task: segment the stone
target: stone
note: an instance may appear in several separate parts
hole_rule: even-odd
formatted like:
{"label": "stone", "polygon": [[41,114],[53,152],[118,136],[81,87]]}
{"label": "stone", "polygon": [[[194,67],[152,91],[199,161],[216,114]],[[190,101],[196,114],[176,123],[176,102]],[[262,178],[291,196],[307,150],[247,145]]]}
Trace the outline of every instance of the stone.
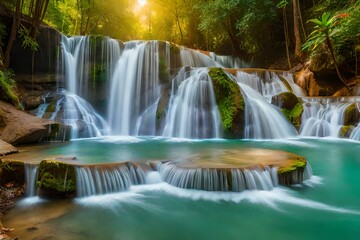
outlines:
{"label": "stone", "polygon": [[[12,144],[15,145],[30,143],[35,143],[43,141],[45,139],[51,139],[51,137],[56,135],[57,132],[63,131],[65,130],[59,126],[64,126],[53,121],[36,117],[33,116],[22,111],[18,110],[13,106],[9,104],[0,101],[0,113],[0,118],[2,118],[3,123],[0,127],[0,139]],[[69,137],[65,138],[60,139],[68,140]]]}
{"label": "stone", "polygon": [[4,156],[12,153],[17,153],[18,151],[14,146],[0,139],[0,156]]}

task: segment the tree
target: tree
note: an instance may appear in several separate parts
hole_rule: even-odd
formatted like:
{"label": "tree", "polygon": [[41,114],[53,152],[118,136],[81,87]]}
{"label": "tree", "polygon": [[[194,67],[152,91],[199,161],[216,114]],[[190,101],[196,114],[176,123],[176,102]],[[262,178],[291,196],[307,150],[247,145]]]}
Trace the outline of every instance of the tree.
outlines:
{"label": "tree", "polygon": [[336,57],[335,56],[332,40],[334,36],[337,32],[336,27],[338,23],[338,16],[331,16],[331,13],[327,12],[322,15],[321,19],[311,19],[307,21],[315,24],[314,29],[310,34],[307,42],[303,45],[303,49],[306,50],[308,49],[313,50],[317,49],[320,46],[325,45],[330,53],[332,59],[338,76],[340,80],[344,85],[347,89],[351,95],[351,92],[346,83],[341,73],[340,72]]}
{"label": "tree", "polygon": [[297,60],[301,60],[302,56],[302,52],[301,49],[302,43],[300,33],[300,27],[299,25],[300,21],[300,17],[299,12],[300,12],[299,8],[300,8],[298,4],[298,0],[293,0],[293,10],[294,22],[294,26],[293,31],[294,29],[295,43],[295,58],[296,56]]}

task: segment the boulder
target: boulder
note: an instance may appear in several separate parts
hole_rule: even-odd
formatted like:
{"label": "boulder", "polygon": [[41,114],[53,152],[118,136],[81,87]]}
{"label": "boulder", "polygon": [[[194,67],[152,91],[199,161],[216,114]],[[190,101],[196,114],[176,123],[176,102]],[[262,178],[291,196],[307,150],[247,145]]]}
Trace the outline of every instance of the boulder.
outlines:
{"label": "boulder", "polygon": [[13,106],[4,102],[0,102],[0,139],[12,144],[15,145],[30,143],[36,143],[44,140],[45,139],[49,140],[55,137],[61,137],[58,139],[68,140],[69,136],[65,137],[61,136],[57,136],[62,132],[66,132],[66,127],[56,122],[40,118],[35,117],[17,109]]}
{"label": "boulder", "polygon": [[62,198],[67,197],[71,197],[75,196],[76,186],[76,179],[75,168],[73,165],[62,162],[50,159],[41,161],[38,171],[38,178],[39,196],[47,198],[55,198],[59,197]]}
{"label": "boulder", "polygon": [[271,102],[274,105],[280,108],[281,111],[284,115],[295,128],[299,129],[301,124],[302,116],[304,109],[302,105],[302,101],[293,94],[294,93],[288,92],[283,92],[272,97]]}
{"label": "boulder", "polygon": [[0,156],[8,155],[9,154],[13,153],[17,153],[18,151],[15,147],[8,143],[0,139]]}
{"label": "boulder", "polygon": [[243,137],[244,117],[245,105],[245,101],[242,95],[239,87],[237,83],[228,77],[225,73],[223,69],[219,68],[210,68],[209,73],[208,73],[212,80],[217,104],[219,109],[220,115],[223,125],[224,132],[226,137],[234,137],[236,138]]}

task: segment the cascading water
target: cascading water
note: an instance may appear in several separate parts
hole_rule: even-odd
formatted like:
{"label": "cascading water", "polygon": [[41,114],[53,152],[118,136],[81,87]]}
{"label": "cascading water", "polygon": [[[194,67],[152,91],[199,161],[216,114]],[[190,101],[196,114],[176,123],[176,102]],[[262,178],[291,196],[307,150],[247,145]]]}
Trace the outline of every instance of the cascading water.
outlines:
{"label": "cascading water", "polygon": [[145,174],[141,167],[134,165],[130,163],[124,163],[114,166],[109,165],[101,166],[92,165],[88,166],[80,166],[76,167],[77,195],[77,197],[84,197],[94,195],[104,194],[118,192],[126,190],[132,185],[143,184],[145,183]]}
{"label": "cascading water", "polygon": [[333,137],[339,137],[339,133],[344,124],[345,114],[348,108],[358,100],[357,98],[350,99],[346,99],[328,98],[303,98],[303,102],[304,112],[302,115],[302,123],[300,129],[300,136]]}
{"label": "cascading water", "polygon": [[[68,91],[61,91],[65,98],[57,102],[57,106],[63,105],[63,115],[60,119],[61,122],[72,126],[72,138],[85,137],[95,137],[100,136],[105,133],[108,127],[106,122],[93,108],[83,97],[87,97],[89,93],[90,75],[90,65],[92,64],[91,60],[96,54],[92,52],[95,51],[91,46],[90,37],[86,36],[77,36],[69,38],[63,36],[61,40],[62,52],[62,58],[63,74],[66,78],[66,82],[65,86]],[[108,74],[111,74],[113,63],[113,61],[117,61],[120,52],[119,48],[114,47],[118,45],[116,41],[108,38],[103,39],[103,47],[108,53],[105,60],[105,64],[108,70]],[[57,113],[55,111],[53,119],[56,118]]]}
{"label": "cascading water", "polygon": [[297,135],[295,128],[291,125],[280,111],[274,106],[267,102],[265,98],[252,88],[244,83],[238,83],[243,93],[245,100],[246,105],[245,110],[245,138],[264,139],[286,138],[293,137]]}
{"label": "cascading water", "polygon": [[157,41],[151,41],[149,42],[131,42],[125,44],[125,48],[115,68],[115,71],[111,80],[109,112],[109,121],[111,129],[111,133],[115,135],[155,135],[156,121],[156,113],[157,103],[160,96],[161,90],[159,82],[159,46]]}
{"label": "cascading water", "polygon": [[217,107],[211,79],[208,75],[208,69],[204,67],[186,72],[184,67],[173,80],[172,85],[172,90],[163,136],[169,137],[190,138],[217,138],[221,137],[221,122],[219,112]]}
{"label": "cascading water", "polygon": [[237,57],[229,56],[218,55],[213,52],[210,52],[210,57],[222,67],[227,68],[245,68],[250,67],[250,65],[244,61]]}
{"label": "cascading water", "polygon": [[245,72],[239,71],[238,70],[236,77],[238,83],[246,84],[258,92],[270,101],[272,96],[277,94],[283,92],[289,91],[285,85],[274,72],[264,72],[264,78],[260,78],[259,74],[254,73],[250,74]]}
{"label": "cascading water", "polygon": [[34,164],[26,163],[24,164],[25,170],[25,195],[28,197],[33,197],[37,195],[36,189],[37,175],[38,169],[38,165]]}

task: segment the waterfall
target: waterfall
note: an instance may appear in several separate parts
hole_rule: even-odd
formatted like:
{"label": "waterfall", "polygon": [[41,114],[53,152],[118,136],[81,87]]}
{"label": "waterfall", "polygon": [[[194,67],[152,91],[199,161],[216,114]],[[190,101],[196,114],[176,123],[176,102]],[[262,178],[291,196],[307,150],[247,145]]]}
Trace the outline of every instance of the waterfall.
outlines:
{"label": "waterfall", "polygon": [[200,68],[186,72],[184,67],[173,80],[172,85],[172,91],[163,135],[167,137],[192,138],[220,138],[222,130],[220,117],[216,102],[211,79],[208,75],[208,68]]}
{"label": "waterfall", "polygon": [[37,179],[38,165],[34,164],[26,163],[24,163],[25,173],[25,195],[28,197],[33,197],[37,195],[37,191],[36,193],[37,188],[36,185]]}
{"label": "waterfall", "polygon": [[237,57],[230,56],[218,55],[213,52],[210,52],[210,56],[216,63],[222,67],[227,68],[246,68],[250,67],[250,65],[241,59]]}
{"label": "waterfall", "polygon": [[286,92],[289,91],[286,86],[274,72],[269,72],[267,71],[263,73],[264,77],[262,78],[259,74],[255,73],[251,73],[251,74],[245,72],[239,71],[238,70],[236,77],[238,83],[240,83],[245,84],[249,86],[266,98],[270,102],[272,96],[282,92]]}
{"label": "waterfall", "polygon": [[[63,35],[61,41],[63,74],[66,80],[65,87],[68,90],[59,90],[64,95],[64,99],[60,100],[56,103],[56,110],[50,119],[55,119],[61,122],[72,126],[72,137],[75,138],[81,137],[81,138],[101,136],[102,134],[106,134],[108,129],[106,121],[96,112],[89,102],[83,98],[89,99],[90,95],[95,96],[99,92],[93,93],[95,77],[91,76],[103,65],[108,77],[112,76],[114,65],[118,60],[120,56],[120,48],[117,41],[109,38],[105,38],[101,39],[101,47],[102,51],[100,51],[103,55],[101,61],[96,59],[99,54],[96,47],[93,46],[97,39],[92,39],[88,36],[77,36],[68,38]],[[63,107],[62,112],[62,118],[57,116],[61,107]]]}
{"label": "waterfall", "polygon": [[77,193],[77,197],[83,197],[102,194],[113,193],[123,191],[128,189],[131,185],[144,184],[146,180],[144,171],[141,167],[134,164],[127,162],[129,163],[111,164],[103,165],[99,165],[77,166],[76,169]]}
{"label": "waterfall", "polygon": [[263,170],[255,168],[253,169],[223,169],[201,168],[181,168],[171,162],[161,163],[160,169],[160,173],[164,181],[174,186],[189,189],[196,189],[210,191],[233,191],[237,192],[245,190],[269,190],[278,185],[276,168],[271,168],[267,167]]}
{"label": "waterfall", "polygon": [[357,127],[353,129],[353,130],[350,135],[350,139],[356,140],[360,141],[360,122]]}
{"label": "waterfall", "polygon": [[[304,111],[302,115],[302,123],[300,129],[300,136],[333,137],[339,137],[339,132],[344,125],[344,121],[345,113],[348,107],[358,100],[357,98],[340,99],[336,98],[303,98],[303,102]],[[351,136],[354,136],[356,130],[354,129]]]}
{"label": "waterfall", "polygon": [[272,105],[262,96],[256,91],[248,85],[241,83],[239,83],[241,89],[243,93],[245,100],[246,107],[245,108],[245,138],[263,139],[286,138],[293,137],[297,134],[295,129],[287,120],[279,110],[279,109]]}
{"label": "waterfall", "polygon": [[208,67],[213,66],[213,67],[217,66],[220,67],[221,65],[212,59],[208,56],[198,51],[191,49],[186,48],[184,47],[180,47],[180,54],[182,66],[199,67]]}
{"label": "waterfall", "polygon": [[149,42],[131,42],[125,44],[125,48],[116,66],[110,85],[109,120],[112,134],[119,135],[155,135],[156,117],[156,110],[161,91],[161,87],[159,83],[159,45],[157,41],[151,41]]}

